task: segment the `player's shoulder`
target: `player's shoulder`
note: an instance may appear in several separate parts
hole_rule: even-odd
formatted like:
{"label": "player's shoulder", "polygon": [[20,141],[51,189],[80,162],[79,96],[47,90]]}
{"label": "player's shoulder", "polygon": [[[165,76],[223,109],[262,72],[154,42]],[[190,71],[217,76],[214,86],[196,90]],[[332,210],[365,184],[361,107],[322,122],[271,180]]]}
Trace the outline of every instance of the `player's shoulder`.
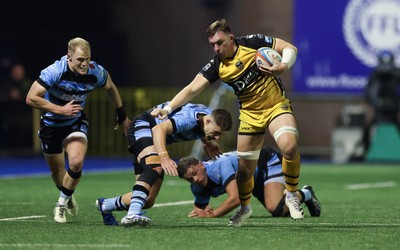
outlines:
{"label": "player's shoulder", "polygon": [[265,46],[267,46],[274,43],[274,38],[273,37],[257,33],[259,34],[253,34],[237,37],[236,40],[238,44],[244,46],[253,48],[257,48]]}
{"label": "player's shoulder", "polygon": [[53,72],[61,72],[61,73],[66,71],[67,69],[68,64],[67,60],[67,56],[64,56],[62,57],[54,62],[54,63],[48,66],[47,69],[48,69]]}
{"label": "player's shoulder", "polygon": [[221,169],[229,165],[229,166],[234,164],[232,164],[233,161],[231,160],[237,160],[237,156],[234,154],[226,154],[226,153],[224,154],[219,156],[218,158],[207,161],[207,163],[210,167],[210,168],[214,169],[218,168]]}
{"label": "player's shoulder", "polygon": [[104,67],[100,65],[94,61],[90,61],[89,68],[89,74],[96,74],[103,73],[105,71]]}
{"label": "player's shoulder", "polygon": [[58,81],[61,77],[67,70],[68,69],[67,56],[64,56],[54,62],[41,71],[40,77],[39,77],[42,81],[48,83],[50,86],[51,84],[49,83],[53,83]]}
{"label": "player's shoulder", "polygon": [[211,114],[211,111],[209,107],[203,104],[189,103],[187,103],[182,107],[183,109],[196,114],[198,113],[205,114]]}

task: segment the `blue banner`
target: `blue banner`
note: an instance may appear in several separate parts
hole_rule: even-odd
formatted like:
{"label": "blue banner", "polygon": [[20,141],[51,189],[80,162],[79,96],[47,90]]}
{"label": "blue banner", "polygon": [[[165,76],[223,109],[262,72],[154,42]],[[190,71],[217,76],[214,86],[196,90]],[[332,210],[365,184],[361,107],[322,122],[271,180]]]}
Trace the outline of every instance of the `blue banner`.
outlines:
{"label": "blue banner", "polygon": [[384,51],[390,51],[395,55],[397,65],[400,61],[400,0],[339,0],[331,1],[309,0],[295,0],[294,5],[294,43],[299,51],[296,63],[293,69],[294,91],[300,93],[321,93],[332,94],[336,93],[361,94],[368,80],[368,76],[377,63],[377,55]]}

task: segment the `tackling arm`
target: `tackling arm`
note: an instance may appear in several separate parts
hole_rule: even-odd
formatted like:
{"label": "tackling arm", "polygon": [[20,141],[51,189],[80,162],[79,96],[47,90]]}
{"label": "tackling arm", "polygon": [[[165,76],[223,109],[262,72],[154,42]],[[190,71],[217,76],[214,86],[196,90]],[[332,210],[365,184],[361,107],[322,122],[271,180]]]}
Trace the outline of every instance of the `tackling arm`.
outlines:
{"label": "tackling arm", "polygon": [[153,138],[153,143],[157,152],[160,157],[161,162],[161,166],[167,175],[174,176],[178,176],[176,162],[170,158],[166,147],[166,138],[168,134],[172,134],[173,130],[172,122],[168,119],[168,120],[162,122],[158,124],[152,128]]}
{"label": "tackling arm", "polygon": [[203,75],[199,74],[197,74],[190,84],[185,87],[173,98],[169,104],[162,109],[154,109],[151,113],[153,117],[161,119],[165,119],[173,110],[180,107],[184,105],[190,101],[205,89],[210,83]]}

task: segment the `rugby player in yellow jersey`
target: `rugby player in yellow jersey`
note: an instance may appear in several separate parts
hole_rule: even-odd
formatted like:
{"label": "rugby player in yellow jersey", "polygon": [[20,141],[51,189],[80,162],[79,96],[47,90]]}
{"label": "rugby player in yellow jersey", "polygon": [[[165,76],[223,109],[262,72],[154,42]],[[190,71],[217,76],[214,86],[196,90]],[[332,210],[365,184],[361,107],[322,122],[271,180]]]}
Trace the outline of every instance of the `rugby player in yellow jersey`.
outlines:
{"label": "rugby player in yellow jersey", "polygon": [[[272,135],[283,156],[282,165],[287,191],[285,202],[293,219],[302,219],[305,215],[300,206],[300,202],[295,193],[298,186],[300,170],[300,155],[297,148],[298,132],[296,123],[289,100],[286,96],[284,88],[279,75],[288,70],[295,62],[297,55],[297,48],[288,42],[281,39],[259,34],[237,37],[233,34],[228,23],[224,18],[211,24],[206,31],[208,41],[215,53],[213,58],[195,77],[192,82],[180,91],[164,109],[155,109],[151,115],[164,119],[174,110],[190,101],[209,85],[219,79],[233,88],[239,100],[240,115],[239,117],[240,123],[237,140],[237,150],[239,165],[236,176],[241,206],[234,216],[230,220],[228,226],[240,226],[252,213],[250,202],[251,194],[254,187],[254,180],[253,176],[259,155],[264,142],[264,136],[266,129]],[[255,62],[254,57],[257,50],[262,47],[270,47],[282,55],[282,61],[275,60],[271,67],[258,67]]]}

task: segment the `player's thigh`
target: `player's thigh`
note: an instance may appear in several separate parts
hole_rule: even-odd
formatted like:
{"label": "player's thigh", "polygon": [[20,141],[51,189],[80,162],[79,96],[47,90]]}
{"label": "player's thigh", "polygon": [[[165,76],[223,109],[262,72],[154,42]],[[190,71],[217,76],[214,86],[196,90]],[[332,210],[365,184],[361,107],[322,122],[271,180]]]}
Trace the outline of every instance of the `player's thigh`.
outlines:
{"label": "player's thigh", "polygon": [[65,172],[65,155],[63,151],[62,153],[56,154],[48,154],[44,153],[44,156],[48,165],[49,165],[51,171],[54,172]]}
{"label": "player's thigh", "polygon": [[264,134],[239,134],[237,138],[237,151],[242,152],[255,151],[253,150],[261,149],[263,145],[264,139]]}
{"label": "player's thigh", "polygon": [[153,154],[157,154],[158,155],[156,148],[155,149],[154,145],[150,145],[146,147],[138,154],[138,159],[137,159],[140,164],[141,159],[146,156],[149,155]]}

